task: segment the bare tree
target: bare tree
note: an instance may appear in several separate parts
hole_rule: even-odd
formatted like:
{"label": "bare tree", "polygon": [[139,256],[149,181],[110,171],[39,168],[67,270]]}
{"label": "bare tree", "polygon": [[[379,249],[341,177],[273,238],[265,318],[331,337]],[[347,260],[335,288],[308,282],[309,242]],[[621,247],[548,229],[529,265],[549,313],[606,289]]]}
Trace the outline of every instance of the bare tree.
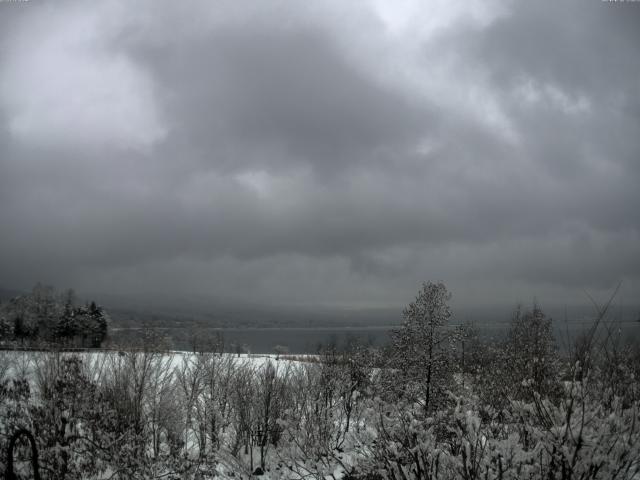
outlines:
{"label": "bare tree", "polygon": [[451,297],[444,284],[428,282],[423,284],[415,300],[403,312],[404,322],[402,328],[393,332],[393,365],[403,378],[404,393],[422,403],[425,412],[437,407],[445,397],[446,390],[452,384],[454,352],[457,346],[455,331],[446,328],[451,312],[448,303]]}
{"label": "bare tree", "polygon": [[560,366],[556,345],[552,329],[552,319],[546,316],[539,305],[535,304],[530,311],[525,311],[520,307],[516,308],[513,314],[505,346],[506,355],[505,360],[508,368],[506,377],[511,384],[511,398],[520,399],[531,399],[534,392],[543,396],[556,396],[560,394],[559,378]]}

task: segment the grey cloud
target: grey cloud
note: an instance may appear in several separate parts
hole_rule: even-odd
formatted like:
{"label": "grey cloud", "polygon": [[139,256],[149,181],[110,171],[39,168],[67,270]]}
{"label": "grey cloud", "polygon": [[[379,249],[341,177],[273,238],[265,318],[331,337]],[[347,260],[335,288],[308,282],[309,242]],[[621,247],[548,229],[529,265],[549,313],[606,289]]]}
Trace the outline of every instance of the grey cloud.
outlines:
{"label": "grey cloud", "polygon": [[[25,287],[39,280],[91,290],[241,296],[248,288],[259,302],[392,305],[406,301],[421,280],[445,280],[464,302],[508,301],[542,294],[559,301],[582,296],[582,288],[605,290],[622,278],[630,296],[639,293],[639,143],[637,30],[633,27],[640,9],[603,3],[503,3],[505,13],[488,22],[455,21],[425,36],[409,28],[390,31],[373,6],[363,2],[349,8],[349,18],[337,16],[341,5],[312,8],[282,1],[254,7],[194,2],[187,7],[141,3],[135,12],[116,2],[99,7],[71,2],[40,6],[30,2],[21,7],[1,5],[15,25],[0,36],[0,170],[0,285]],[[77,88],[53,94],[32,77],[42,74],[42,66],[33,64],[42,42],[66,25],[65,13],[71,13],[67,35],[47,51],[71,71],[46,70],[52,84]],[[11,122],[27,107],[40,115],[21,134]],[[101,28],[84,44],[75,27],[99,19]],[[11,42],[50,22],[27,44],[11,48]],[[77,130],[67,131],[47,122],[60,118]],[[112,75],[121,66],[127,77],[118,82]]]}
{"label": "grey cloud", "polygon": [[308,164],[321,173],[341,170],[352,164],[372,161],[376,152],[382,150],[394,154],[429,131],[436,121],[434,113],[406,94],[383,87],[348,63],[326,33],[315,31],[267,31],[259,29],[255,31],[216,31],[188,45],[170,46],[164,55],[154,54],[150,67],[166,90],[173,92],[168,108],[172,118],[174,141],[186,147],[195,146],[194,156],[215,169],[236,171],[245,168],[285,168],[292,163]]}

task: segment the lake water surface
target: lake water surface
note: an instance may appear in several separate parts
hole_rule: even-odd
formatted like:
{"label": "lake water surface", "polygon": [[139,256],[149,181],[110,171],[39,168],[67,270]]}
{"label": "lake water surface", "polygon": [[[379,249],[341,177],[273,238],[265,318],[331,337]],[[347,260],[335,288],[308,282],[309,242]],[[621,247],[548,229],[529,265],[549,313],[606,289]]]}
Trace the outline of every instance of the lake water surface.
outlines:
{"label": "lake water surface", "polygon": [[[354,340],[373,346],[382,346],[390,341],[390,332],[398,326],[369,326],[367,327],[334,327],[246,328],[212,328],[200,330],[195,335],[187,329],[162,329],[171,340],[173,349],[188,350],[192,348],[194,340],[201,341],[206,336],[211,338],[219,334],[223,336],[226,351],[235,351],[236,345],[245,345],[251,353],[273,353],[276,346],[285,346],[290,353],[317,353],[319,345],[333,344],[341,347]],[[591,322],[573,322],[569,325],[555,325],[554,333],[558,346],[562,350],[582,332],[586,331]],[[621,342],[636,341],[640,340],[640,322],[625,322],[616,325],[613,333]],[[498,339],[506,333],[507,323],[496,323],[477,328],[481,337]],[[114,339],[135,336],[140,329],[119,329],[111,333]]]}

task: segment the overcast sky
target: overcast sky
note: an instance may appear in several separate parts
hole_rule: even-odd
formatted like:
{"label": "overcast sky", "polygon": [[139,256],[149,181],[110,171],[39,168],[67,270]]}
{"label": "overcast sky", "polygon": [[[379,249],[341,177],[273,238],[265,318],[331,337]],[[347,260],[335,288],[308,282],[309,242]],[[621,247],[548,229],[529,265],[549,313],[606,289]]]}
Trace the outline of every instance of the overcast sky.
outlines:
{"label": "overcast sky", "polygon": [[640,3],[582,1],[434,1],[173,1],[0,2],[0,286],[25,289],[40,281],[85,292],[207,296],[281,304],[375,306],[403,305],[414,297],[422,280],[445,281],[458,304],[528,301],[572,302],[585,300],[584,289],[601,299],[621,280],[625,302],[637,301],[640,290]]}

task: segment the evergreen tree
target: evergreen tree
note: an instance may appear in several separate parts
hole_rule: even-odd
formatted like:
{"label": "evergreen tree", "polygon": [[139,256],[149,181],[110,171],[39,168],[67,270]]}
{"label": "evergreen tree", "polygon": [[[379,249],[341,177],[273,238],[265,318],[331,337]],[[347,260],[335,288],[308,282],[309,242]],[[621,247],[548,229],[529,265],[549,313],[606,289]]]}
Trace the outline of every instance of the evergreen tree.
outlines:
{"label": "evergreen tree", "polygon": [[24,345],[24,341],[32,336],[32,330],[27,323],[23,315],[19,314],[14,318],[14,323],[13,334],[15,339],[19,340]]}
{"label": "evergreen tree", "polygon": [[13,334],[13,327],[6,317],[0,312],[0,341],[10,340]]}

